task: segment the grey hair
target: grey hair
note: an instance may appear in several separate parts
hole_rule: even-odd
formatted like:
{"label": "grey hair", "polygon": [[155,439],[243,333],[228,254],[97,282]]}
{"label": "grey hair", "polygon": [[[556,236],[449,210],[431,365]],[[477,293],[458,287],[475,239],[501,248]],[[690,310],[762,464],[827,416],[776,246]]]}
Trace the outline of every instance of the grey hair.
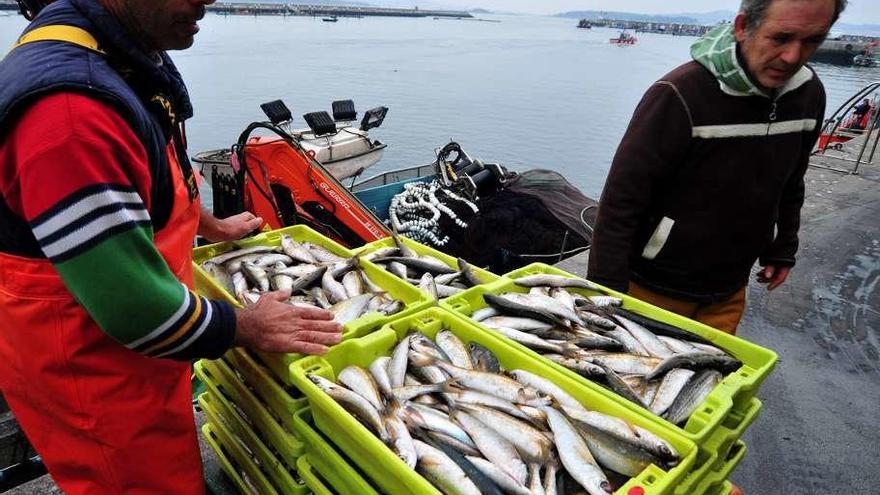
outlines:
{"label": "grey hair", "polygon": [[[774,0],[742,0],[740,11],[745,15],[747,28],[751,30],[757,28],[765,18],[767,10]],[[848,0],[835,0],[835,10],[832,19],[832,25],[836,22],[848,4]]]}

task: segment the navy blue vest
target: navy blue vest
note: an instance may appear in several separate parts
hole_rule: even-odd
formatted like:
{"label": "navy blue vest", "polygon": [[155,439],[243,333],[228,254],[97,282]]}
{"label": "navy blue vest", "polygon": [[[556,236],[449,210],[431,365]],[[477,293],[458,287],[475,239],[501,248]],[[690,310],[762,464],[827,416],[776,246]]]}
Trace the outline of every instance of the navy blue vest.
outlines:
{"label": "navy blue vest", "polygon": [[[68,25],[85,29],[96,39],[106,56],[67,42],[44,41],[25,44],[10,52],[0,63],[0,142],[22,112],[39,97],[58,91],[76,91],[112,104],[144,144],[149,161],[152,184],[150,195],[150,211],[154,232],[164,228],[173,205],[173,192],[166,150],[169,140],[180,136],[179,124],[192,116],[192,109],[183,80],[169,57],[161,52],[162,64],[158,63],[133,42],[118,21],[95,0],[58,0],[44,9],[24,32],[46,25]],[[5,200],[0,196],[0,252],[29,257],[43,257],[42,253],[26,221],[9,209]],[[61,176],[77,163],[59,163],[57,173]],[[189,170],[190,164],[182,152],[181,166]]]}

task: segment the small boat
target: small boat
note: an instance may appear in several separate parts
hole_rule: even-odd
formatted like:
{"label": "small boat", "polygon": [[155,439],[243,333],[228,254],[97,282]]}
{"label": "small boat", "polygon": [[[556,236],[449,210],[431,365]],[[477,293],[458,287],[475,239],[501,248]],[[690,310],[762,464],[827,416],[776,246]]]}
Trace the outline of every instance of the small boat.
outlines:
{"label": "small boat", "polygon": [[587,19],[581,19],[578,24],[576,28],[585,29],[591,29],[592,27],[592,23]]}
{"label": "small boat", "polygon": [[326,17],[322,18],[322,21],[325,22],[334,22],[334,23],[338,21],[338,17],[334,15],[335,16]]}
{"label": "small boat", "polygon": [[616,38],[612,38],[608,41],[612,44],[621,45],[633,45],[637,43],[638,39],[624,30],[620,32],[619,36]]}
{"label": "small boat", "polygon": [[[356,124],[357,113],[351,100],[344,100],[333,102],[333,117],[325,111],[306,114],[303,117],[309,127],[308,129],[290,129],[291,113],[281,100],[261,105],[271,122],[300,145],[306,153],[324,166],[335,178],[340,180],[358,176],[381,160],[387,145],[381,141],[369,138],[369,130],[381,126],[388,111],[387,107],[377,107],[366,112],[360,124]],[[214,170],[228,174],[233,170],[231,159],[232,153],[230,148],[200,152],[193,157],[193,161],[200,164],[203,176],[212,184]]]}
{"label": "small boat", "polygon": [[880,119],[880,83],[874,83],[867,86],[855,94],[835,111],[825,122],[819,137],[816,151],[813,153],[823,153],[829,149],[837,151],[842,151],[846,143],[867,133],[872,133],[877,129]]}

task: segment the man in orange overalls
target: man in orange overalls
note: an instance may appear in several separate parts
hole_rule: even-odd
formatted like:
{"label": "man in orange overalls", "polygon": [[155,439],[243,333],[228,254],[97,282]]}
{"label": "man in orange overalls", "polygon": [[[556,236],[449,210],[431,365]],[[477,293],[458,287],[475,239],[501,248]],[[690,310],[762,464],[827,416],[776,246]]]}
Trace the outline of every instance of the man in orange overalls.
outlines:
{"label": "man in orange overalls", "polygon": [[193,115],[187,92],[178,71],[164,50],[189,48],[209,0],[60,0],[45,7],[39,0],[22,0],[23,12],[34,19],[11,52],[0,63],[0,361],[0,386],[11,408],[60,488],[69,494],[152,493],[202,493],[204,486],[190,397],[190,360],[217,357],[235,344],[266,351],[319,353],[340,340],[340,328],[330,312],[282,304],[289,294],[271,293],[245,311],[192,293],[191,246],[197,231],[214,241],[237,238],[258,227],[262,221],[247,213],[221,221],[201,210],[195,176],[186,156],[181,123]]}

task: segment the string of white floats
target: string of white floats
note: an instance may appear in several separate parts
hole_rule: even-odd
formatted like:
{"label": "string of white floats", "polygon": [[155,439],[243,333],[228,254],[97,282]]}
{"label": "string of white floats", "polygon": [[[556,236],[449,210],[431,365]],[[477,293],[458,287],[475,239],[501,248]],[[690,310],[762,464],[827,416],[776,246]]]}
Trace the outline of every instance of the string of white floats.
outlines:
{"label": "string of white floats", "polygon": [[[413,240],[424,243],[428,242],[436,246],[444,246],[449,243],[449,236],[442,233],[439,221],[443,215],[447,216],[459,227],[463,229],[468,227],[468,223],[463,220],[451,209],[445,204],[455,201],[465,204],[475,213],[480,211],[474,203],[443,187],[436,179],[435,180],[429,183],[409,183],[404,186],[404,191],[393,197],[389,209],[389,216],[393,226],[398,232],[405,233]],[[438,192],[444,196],[445,203],[437,197]]]}

